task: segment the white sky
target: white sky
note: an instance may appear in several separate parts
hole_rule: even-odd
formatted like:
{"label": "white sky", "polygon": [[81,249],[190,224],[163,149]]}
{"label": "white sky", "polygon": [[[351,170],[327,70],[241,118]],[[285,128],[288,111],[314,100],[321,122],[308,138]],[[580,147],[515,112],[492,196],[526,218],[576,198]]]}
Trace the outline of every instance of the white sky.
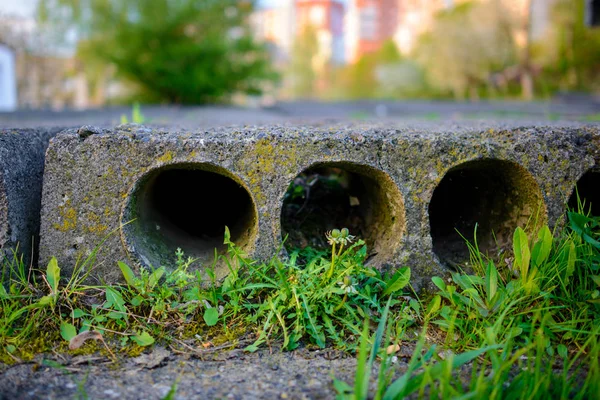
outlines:
{"label": "white sky", "polygon": [[[7,14],[23,16],[28,17],[33,16],[38,0],[0,0],[0,14]],[[276,4],[278,0],[259,0],[259,5],[264,6],[272,6]],[[342,1],[346,2],[347,0]]]}
{"label": "white sky", "polygon": [[0,0],[0,13],[3,14],[15,15],[27,17],[33,16],[38,0]]}

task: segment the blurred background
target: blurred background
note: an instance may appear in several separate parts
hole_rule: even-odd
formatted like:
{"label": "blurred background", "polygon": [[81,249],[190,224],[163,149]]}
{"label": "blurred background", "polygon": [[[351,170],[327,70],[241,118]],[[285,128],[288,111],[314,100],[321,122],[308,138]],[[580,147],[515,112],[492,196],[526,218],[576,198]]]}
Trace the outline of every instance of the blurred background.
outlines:
{"label": "blurred background", "polygon": [[600,0],[181,0],[0,0],[0,111],[27,110],[81,110],[140,102],[144,104],[176,104],[181,105],[228,104],[256,107],[301,100],[336,102],[361,99],[400,100],[448,99],[475,102],[485,100],[561,100],[598,103],[600,88]]}

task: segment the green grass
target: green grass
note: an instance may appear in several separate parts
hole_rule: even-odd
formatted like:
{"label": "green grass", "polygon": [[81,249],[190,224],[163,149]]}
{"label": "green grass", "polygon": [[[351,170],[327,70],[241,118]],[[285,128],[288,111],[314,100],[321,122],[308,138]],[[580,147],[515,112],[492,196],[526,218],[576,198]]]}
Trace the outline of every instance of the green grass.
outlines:
{"label": "green grass", "polygon": [[[370,396],[365,390],[364,376],[371,371],[375,353],[380,355],[380,373],[377,378],[377,390],[370,395],[376,399],[403,398],[410,395],[432,398],[553,399],[591,399],[600,397],[600,295],[600,219],[587,216],[581,212],[568,212],[569,228],[553,235],[547,227],[542,227],[536,237],[529,238],[521,228],[516,229],[513,241],[513,256],[500,265],[482,255],[475,244],[469,244],[474,275],[461,272],[453,273],[449,281],[434,276],[433,281],[439,290],[431,297],[423,317],[422,333],[406,372],[395,371],[386,350],[388,343],[395,342],[396,336],[381,337],[385,321],[381,320],[377,333],[370,339],[366,330],[362,336],[356,379],[353,386],[335,380],[338,397],[346,399],[365,399]],[[371,356],[366,359],[369,343]],[[435,338],[426,343],[425,337]],[[441,353],[436,350],[436,345],[442,348]]]}
{"label": "green grass", "polygon": [[[178,250],[174,266],[135,271],[123,262],[118,263],[125,284],[89,286],[84,283],[94,264],[95,252],[76,266],[73,275],[65,278],[54,258],[42,271],[29,271],[18,257],[4,260],[3,280],[8,283],[0,288],[0,359],[4,362],[27,360],[37,353],[53,350],[77,353],[98,351],[116,359],[115,353],[137,354],[155,343],[185,346],[185,339],[197,338],[210,345],[245,346],[248,352],[272,344],[289,351],[301,346],[323,347],[330,346],[357,352],[358,365],[354,384],[333,380],[340,399],[387,399],[409,397],[518,399],[573,398],[597,398],[600,393],[600,218],[585,215],[581,206],[579,212],[569,212],[567,228],[553,232],[544,226],[530,238],[521,227],[514,232],[512,253],[497,263],[480,252],[476,242],[468,244],[473,272],[456,271],[448,277],[433,277],[436,290],[420,298],[410,290],[410,269],[402,268],[389,275],[363,264],[368,251],[363,241],[355,239],[345,228],[326,233],[330,251],[296,250],[286,260],[276,256],[264,263],[251,259],[225,235],[226,253],[214,259],[227,263],[229,274],[223,282],[217,282],[213,267],[208,267],[208,279],[187,270],[194,261]],[[397,344],[414,342],[414,332],[420,332],[408,365],[401,369],[392,348]],[[375,392],[368,389],[375,380]]]}
{"label": "green grass", "polygon": [[600,121],[600,113],[596,113],[594,114],[589,114],[584,117],[584,120],[587,121],[592,122],[596,122]]}
{"label": "green grass", "polygon": [[[355,345],[349,337],[360,336],[362,321],[368,317],[375,318],[383,312],[383,300],[393,297],[392,305],[402,302],[400,296],[410,280],[410,270],[404,267],[393,274],[383,274],[375,268],[363,266],[367,253],[363,240],[354,240],[346,229],[332,231],[327,238],[333,247],[329,253],[318,252],[305,264],[301,252],[294,252],[287,261],[276,257],[267,262],[260,263],[250,259],[230,240],[228,229],[224,237],[228,252],[218,257],[229,266],[229,274],[223,282],[216,282],[214,266],[208,268],[208,281],[203,280],[200,273],[190,273],[187,268],[195,261],[178,250],[176,263],[171,270],[161,267],[151,270],[141,269],[137,274],[123,262],[118,263],[126,284],[109,286],[87,286],[83,284],[93,265],[93,255],[76,267],[72,277],[62,277],[56,259],[52,259],[44,271],[33,271],[31,278],[26,276],[25,267],[16,259],[4,265],[5,276],[10,276],[9,289],[0,291],[0,348],[4,349],[3,361],[28,359],[35,353],[49,350],[61,336],[73,351],[95,340],[103,344],[107,353],[113,357],[112,348],[128,352],[160,341],[168,343],[196,335],[206,336],[220,331],[229,339],[238,331],[251,331],[252,344],[245,349],[252,352],[268,342],[278,341],[283,349],[291,350],[303,343],[323,348],[331,344],[347,349]],[[51,332],[52,336],[42,343],[36,338],[42,332]]]}
{"label": "green grass", "polygon": [[128,124],[129,122],[137,124],[142,124],[146,122],[148,122],[147,121],[144,115],[142,114],[140,106],[138,102],[134,103],[132,107],[131,120],[128,118],[126,114],[122,114],[121,117],[121,121],[120,119],[121,124]]}

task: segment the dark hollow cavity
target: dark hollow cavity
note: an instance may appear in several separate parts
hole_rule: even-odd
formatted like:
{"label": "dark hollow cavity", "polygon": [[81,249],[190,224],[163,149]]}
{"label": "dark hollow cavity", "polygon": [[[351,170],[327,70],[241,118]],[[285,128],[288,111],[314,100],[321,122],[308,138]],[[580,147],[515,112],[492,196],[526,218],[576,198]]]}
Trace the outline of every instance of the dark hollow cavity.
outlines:
{"label": "dark hollow cavity", "polygon": [[576,184],[576,188],[573,192],[569,200],[568,205],[569,209],[577,211],[581,211],[585,213],[589,213],[593,216],[600,216],[600,170],[592,170],[585,173]]}
{"label": "dark hollow cavity", "polygon": [[515,163],[498,160],[479,160],[465,163],[449,170],[434,191],[429,207],[430,226],[434,252],[442,263],[452,267],[465,266],[469,261],[469,251],[465,240],[474,243],[474,231],[477,224],[477,241],[480,251],[496,259],[503,251],[510,251],[514,230],[518,227],[534,229],[545,222],[546,211],[540,189],[533,177],[523,168]]}
{"label": "dark hollow cavity", "polygon": [[284,246],[288,252],[309,247],[319,250],[325,250],[331,248],[325,236],[326,232],[335,229],[348,228],[351,234],[365,240],[368,247],[369,256],[373,263],[381,263],[389,259],[398,246],[405,229],[404,205],[400,191],[388,175],[371,167],[347,163],[322,163],[309,168],[297,176],[289,187],[284,198],[281,225],[283,237],[288,236]]}
{"label": "dark hollow cavity", "polygon": [[205,264],[213,262],[215,249],[221,254],[224,250],[223,240],[226,225],[230,230],[232,241],[243,248],[252,244],[256,235],[256,211],[252,200],[247,190],[232,178],[228,172],[219,168],[203,165],[188,164],[162,168],[147,175],[139,182],[132,195],[126,213],[126,218],[135,220],[125,234],[135,253],[143,264],[149,264],[155,267],[161,265],[169,267],[174,266],[176,248],[181,248],[186,256],[190,256]]}

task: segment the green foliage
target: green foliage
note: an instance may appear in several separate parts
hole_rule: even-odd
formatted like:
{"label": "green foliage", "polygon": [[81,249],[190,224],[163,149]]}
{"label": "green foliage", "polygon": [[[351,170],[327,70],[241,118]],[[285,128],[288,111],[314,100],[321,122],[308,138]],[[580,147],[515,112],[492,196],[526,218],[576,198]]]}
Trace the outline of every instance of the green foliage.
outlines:
{"label": "green foliage", "polygon": [[[542,227],[535,238],[529,238],[521,227],[515,230],[512,263],[497,266],[480,252],[476,243],[468,244],[475,274],[453,273],[450,283],[439,277],[431,279],[439,291],[433,295],[423,315],[424,325],[407,368],[397,369],[388,346],[397,336],[389,335],[385,346],[381,347],[381,334],[385,320],[381,318],[376,335],[371,339],[367,328],[362,332],[354,387],[335,379],[333,383],[340,399],[395,399],[415,395],[433,398],[483,398],[498,399],[595,398],[600,392],[600,340],[600,309],[596,308],[599,282],[600,252],[595,243],[600,230],[598,218],[587,216],[579,212],[569,212],[568,216],[571,229],[553,235],[547,226]],[[368,383],[374,364],[374,354],[379,354],[380,360],[375,392],[369,394]],[[443,351],[436,350],[436,344],[426,343],[426,338],[439,336],[439,329],[446,334]],[[369,342],[373,342],[371,356],[367,356]]]}
{"label": "green foliage", "polygon": [[46,274],[46,279],[50,287],[50,296],[56,296],[58,292],[58,286],[60,278],[60,269],[57,262],[56,258],[52,257],[47,267]]}
{"label": "green foliage", "polygon": [[315,94],[317,74],[314,67],[314,60],[317,56],[319,49],[317,34],[316,29],[309,25],[297,36],[294,42],[291,54],[291,60],[289,70],[289,74],[292,81],[291,85],[292,94],[298,98],[312,98]]}
{"label": "green foliage", "polygon": [[[88,311],[77,308],[72,311],[70,317],[80,326],[79,333],[84,332],[92,328],[102,333],[110,326],[118,328],[122,333],[121,345],[125,345],[128,339],[140,346],[148,346],[154,342],[154,337],[146,330],[152,330],[160,333],[160,329],[138,324],[137,317],[143,316],[148,318],[152,316],[159,322],[173,316],[167,310],[179,306],[179,300],[183,294],[183,290],[191,281],[195,281],[195,277],[187,273],[187,269],[194,260],[190,258],[185,259],[182,251],[178,248],[177,254],[176,268],[168,273],[163,266],[152,271],[141,268],[138,277],[128,265],[122,262],[117,262],[128,287],[113,286],[104,288],[105,300],[104,304],[93,304]],[[191,314],[196,310],[197,306],[193,305],[184,309],[183,314]]]}
{"label": "green foliage", "polygon": [[74,338],[77,334],[76,328],[73,325],[63,321],[60,326],[60,330],[62,338],[67,341],[69,341]]}
{"label": "green foliage", "polygon": [[217,324],[219,316],[218,310],[216,308],[212,307],[205,310],[203,318],[207,325],[209,326],[213,326]]}
{"label": "green foliage", "polygon": [[588,244],[600,250],[600,242],[596,238],[600,238],[600,223],[598,218],[589,217],[583,214],[573,212],[569,212],[568,215],[571,229],[578,235]]}
{"label": "green foliage", "polygon": [[154,339],[148,332],[144,331],[136,335],[131,336],[131,339],[140,346],[145,347],[153,344],[155,340]]}
{"label": "green foliage", "polygon": [[[484,354],[501,347],[500,345],[487,346],[456,355],[451,355],[447,358],[433,363],[436,347],[432,345],[426,353],[422,354],[425,342],[426,328],[424,328],[405,372],[397,379],[393,380],[390,371],[393,367],[390,355],[383,344],[383,338],[390,304],[389,300],[373,338],[369,340],[368,319],[365,324],[361,337],[354,388],[346,383],[335,379],[333,384],[338,393],[337,399],[365,400],[369,398],[369,383],[375,359],[378,353],[381,357],[377,387],[374,399],[392,400],[405,398],[417,392],[422,393],[426,386],[433,385],[436,381],[443,382],[447,379],[449,374]],[[369,341],[373,342],[367,359],[368,345]],[[451,398],[446,395],[440,398]]]}
{"label": "green foliage", "polygon": [[414,57],[425,70],[428,81],[441,92],[451,93],[455,98],[461,99],[465,97],[478,98],[479,88],[487,85],[493,72],[498,72],[511,65],[514,61],[516,50],[511,36],[510,13],[498,2],[469,2],[440,13],[436,16],[431,31],[421,36]]}
{"label": "green foliage", "polygon": [[402,60],[401,56],[393,40],[390,39],[385,42],[377,52],[363,55],[357,62],[346,67],[342,72],[344,78],[343,83],[346,97],[353,99],[381,97],[386,95],[390,95],[386,86],[387,82],[382,82],[379,76],[382,68],[388,68],[399,64]]}
{"label": "green foliage", "polygon": [[463,340],[448,343],[458,347],[468,347],[470,339],[479,335],[487,328],[499,329],[502,335],[517,336],[531,328],[527,321],[527,315],[534,310],[544,310],[548,319],[543,322],[552,338],[567,340],[577,340],[581,337],[586,337],[585,332],[598,328],[599,309],[594,307],[593,297],[596,289],[594,278],[599,268],[600,254],[594,244],[594,231],[589,227],[596,227],[597,220],[577,213],[568,213],[572,229],[563,233],[554,238],[548,227],[544,226],[539,230],[536,241],[529,239],[522,228],[517,228],[513,240],[513,264],[496,266],[493,260],[484,258],[474,244],[470,246],[475,275],[470,275],[459,272],[452,274],[452,284],[446,284],[441,278],[434,278],[433,282],[439,289],[439,295],[448,303],[441,307],[437,319],[433,323],[447,331],[449,336],[456,335]]}
{"label": "green foliage", "polygon": [[[207,328],[223,323],[223,327],[241,325],[256,329],[257,341],[247,349],[254,350],[267,341],[282,340],[282,348],[293,349],[305,340],[324,348],[329,341],[343,348],[353,347],[349,335],[360,335],[360,323],[367,317],[377,320],[384,308],[380,305],[380,298],[389,299],[392,305],[400,304],[399,294],[410,282],[410,269],[404,268],[390,275],[383,275],[377,269],[363,266],[367,248],[361,240],[351,244],[355,239],[346,228],[329,232],[328,238],[332,246],[331,253],[315,252],[307,262],[299,263],[297,251],[287,262],[277,258],[261,264],[249,259],[231,240],[227,229],[224,242],[228,247],[228,253],[214,260],[228,264],[230,273],[219,286],[213,266],[206,270],[208,282],[204,281],[199,271],[194,275],[187,272],[194,259],[185,256],[178,248],[174,269],[163,267],[153,269],[140,268],[136,271],[123,262],[117,263],[125,281],[124,285],[89,287],[83,286],[81,278],[60,279],[60,269],[55,259],[51,260],[44,276],[49,294],[33,293],[28,297],[21,295],[28,285],[25,279],[15,286],[14,294],[5,291],[6,306],[1,309],[9,331],[3,331],[2,341],[17,343],[10,335],[16,325],[25,326],[21,333],[23,340],[33,333],[34,319],[40,313],[50,319],[49,329],[56,329],[64,339],[70,342],[75,336],[82,335],[81,345],[86,338],[103,339],[101,335],[118,336],[121,347],[131,345],[148,346],[158,339],[170,341],[174,332],[166,326],[177,326],[188,320]],[[95,292],[93,305],[84,303],[80,299],[91,291]]]}
{"label": "green foliage", "polygon": [[598,83],[600,59],[600,32],[592,27],[585,26],[585,14],[586,0],[556,0],[552,6],[550,18],[551,24],[545,35],[534,47],[534,60],[542,66],[542,72],[538,80],[540,85],[547,91],[553,92],[558,90],[563,91],[598,91],[600,87]]}
{"label": "green foliage", "polygon": [[[134,123],[138,124],[142,124],[147,121],[141,112],[141,109],[139,103],[135,102],[133,105],[132,109],[131,122]],[[124,113],[121,117],[121,124],[125,124],[129,123],[129,120],[125,114]]]}
{"label": "green foliage", "polygon": [[[376,332],[373,337],[373,344],[368,356],[369,332],[369,319],[365,320],[360,342],[353,394],[347,397],[358,399],[366,399],[368,396],[369,384],[370,378],[374,363],[383,339],[386,324],[391,302],[391,297],[387,303],[382,315]],[[338,393],[343,394],[353,391],[348,385],[335,379],[333,385],[338,389]]]}
{"label": "green foliage", "polygon": [[384,311],[380,303],[381,298],[392,298],[392,304],[399,303],[397,297],[401,290],[408,285],[410,270],[404,269],[391,276],[383,275],[375,268],[365,267],[363,263],[367,253],[365,244],[361,239],[350,245],[353,240],[347,229],[332,230],[327,236],[332,247],[331,257],[317,256],[305,264],[298,264],[298,252],[293,253],[287,263],[275,257],[267,263],[257,263],[248,259],[229,239],[228,232],[224,241],[229,247],[225,259],[231,271],[221,288],[214,288],[213,305],[220,304],[224,307],[223,318],[231,318],[242,312],[246,313],[247,320],[258,327],[258,339],[246,349],[252,351],[273,337],[283,336],[282,348],[293,349],[299,346],[301,340],[307,338],[311,342],[322,348],[330,341],[343,348],[350,346],[348,335],[361,335],[360,324],[365,317],[375,318]]}
{"label": "green foliage", "polygon": [[94,62],[98,60],[115,66],[119,77],[136,84],[146,101],[165,101],[177,103],[201,103],[227,101],[234,93],[260,94],[264,84],[276,78],[270,69],[266,49],[255,42],[250,32],[249,15],[253,8],[253,2],[240,2],[236,0],[162,0],[152,1],[130,0],[45,0],[40,3],[40,17],[60,29],[75,28],[86,51],[80,53],[81,58]]}

